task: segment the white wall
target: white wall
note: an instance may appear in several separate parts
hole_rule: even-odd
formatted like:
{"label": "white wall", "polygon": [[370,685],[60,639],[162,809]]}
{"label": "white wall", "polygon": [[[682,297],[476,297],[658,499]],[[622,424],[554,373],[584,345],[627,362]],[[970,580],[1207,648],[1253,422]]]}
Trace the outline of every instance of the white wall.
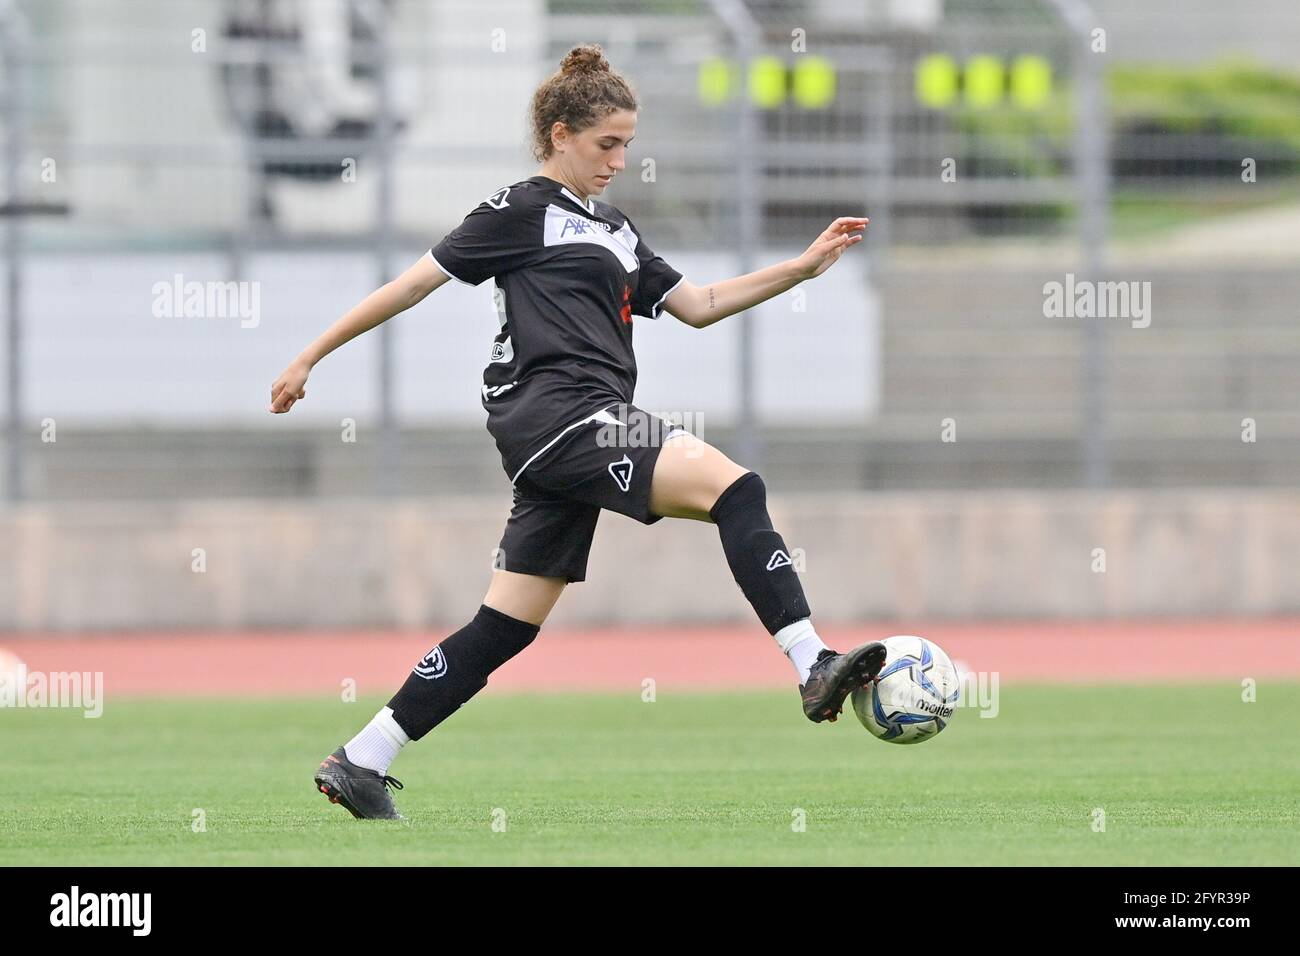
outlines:
{"label": "white wall", "polygon": [[[27,266],[27,414],[32,423],[49,416],[75,427],[99,423],[152,422],[265,425],[270,382],[302,348],[379,284],[372,258],[357,254],[316,253],[251,256],[238,279],[258,283],[260,310],[255,325],[238,317],[154,317],[156,283],[227,280],[225,258],[217,255],[33,256]],[[757,309],[759,411],[766,422],[857,422],[878,407],[877,308],[862,265],[852,253],[825,274],[796,288],[806,293],[806,312],[795,312],[792,291]],[[397,399],[399,412],[405,420],[463,425],[484,421],[478,387],[497,325],[489,281],[476,288],[449,282],[415,308],[392,319],[397,333]],[[635,400],[650,410],[690,412],[721,424],[736,419],[738,317],[727,319],[706,330],[693,330],[667,315],[657,321],[639,319],[634,335],[641,377]],[[294,409],[295,420],[336,426],[342,416],[368,420],[374,413],[375,332],[352,341],[320,363],[309,386],[309,399]],[[681,254],[655,249],[698,285],[734,275],[737,267],[723,254]],[[768,249],[756,258],[760,265],[797,255],[798,249]],[[404,249],[398,268],[422,255],[425,249]]]}

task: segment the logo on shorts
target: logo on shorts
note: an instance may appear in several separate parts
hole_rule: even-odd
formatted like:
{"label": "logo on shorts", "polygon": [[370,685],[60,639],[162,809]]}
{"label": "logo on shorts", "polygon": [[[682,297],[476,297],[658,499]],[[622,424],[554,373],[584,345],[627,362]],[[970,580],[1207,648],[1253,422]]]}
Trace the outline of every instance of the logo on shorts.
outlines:
{"label": "logo on shorts", "polygon": [[771,571],[781,567],[788,566],[793,563],[788,554],[783,549],[777,549],[769,559],[766,566],[766,570]]}
{"label": "logo on shorts", "polygon": [[622,492],[627,492],[630,487],[630,479],[633,468],[633,463],[625,453],[623,458],[610,464],[607,469]]}
{"label": "logo on shorts", "polygon": [[414,673],[426,680],[439,678],[447,673],[447,664],[443,653],[439,644],[414,667]]}

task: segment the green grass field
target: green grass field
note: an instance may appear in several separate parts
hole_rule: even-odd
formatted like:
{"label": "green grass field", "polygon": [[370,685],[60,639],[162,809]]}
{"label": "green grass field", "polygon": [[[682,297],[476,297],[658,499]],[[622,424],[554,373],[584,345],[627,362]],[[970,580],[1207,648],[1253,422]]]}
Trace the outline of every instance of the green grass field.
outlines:
{"label": "green grass field", "polygon": [[[98,721],[64,710],[0,710],[0,863],[35,865],[391,864],[900,864],[1236,865],[1300,864],[1300,685],[1261,682],[1256,703],[1243,703],[1235,682],[1209,686],[1003,687],[996,719],[964,709],[940,737],[916,747],[889,746],[870,738],[848,711],[834,726],[807,723],[792,692],[673,696],[644,704],[637,696],[481,696],[401,756],[390,771],[407,785],[396,797],[409,822],[358,822],[312,789],[315,764],[383,704],[379,699],[350,704],[316,700],[110,700]],[[206,814],[206,832],[192,832],[192,811]],[[1092,829],[1094,807],[1105,811],[1105,833]],[[803,833],[792,829],[798,809],[807,816]],[[504,812],[505,831],[492,829],[496,809]]]}

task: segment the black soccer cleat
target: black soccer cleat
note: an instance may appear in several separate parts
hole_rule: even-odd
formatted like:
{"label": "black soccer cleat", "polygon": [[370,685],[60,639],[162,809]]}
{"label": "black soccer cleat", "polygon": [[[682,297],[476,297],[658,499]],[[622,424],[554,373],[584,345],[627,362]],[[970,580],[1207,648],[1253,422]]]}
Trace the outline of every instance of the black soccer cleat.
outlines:
{"label": "black soccer cleat", "polygon": [[800,686],[804,713],[812,722],[835,721],[842,711],[844,700],[855,688],[869,685],[883,667],[886,657],[886,648],[882,642],[869,642],[842,655],[828,648],[821,651],[811,667],[808,681]]}
{"label": "black soccer cleat", "polygon": [[402,789],[403,785],[396,778],[357,766],[347,758],[344,747],[340,746],[321,763],[314,777],[316,788],[328,797],[330,802],[342,805],[357,819],[373,819],[402,820],[407,819],[397,811],[388,788]]}

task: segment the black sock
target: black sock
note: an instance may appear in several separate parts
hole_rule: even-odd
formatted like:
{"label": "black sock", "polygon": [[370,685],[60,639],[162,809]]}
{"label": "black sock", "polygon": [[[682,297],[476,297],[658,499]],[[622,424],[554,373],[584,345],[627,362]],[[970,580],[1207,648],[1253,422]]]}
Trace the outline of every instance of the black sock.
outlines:
{"label": "black sock", "polygon": [[765,486],[759,474],[749,472],[738,479],[722,493],[710,511],[710,516],[717,525],[726,557],[735,579],[769,633],[774,634],[786,626],[811,615],[803,590],[784,540],[774,529],[767,511]]}
{"label": "black sock", "polygon": [[472,622],[446,638],[418,663],[389,704],[396,722],[412,740],[418,740],[448,717],[486,685],[488,675],[530,644],[539,631],[539,626],[515,619],[483,604]]}

